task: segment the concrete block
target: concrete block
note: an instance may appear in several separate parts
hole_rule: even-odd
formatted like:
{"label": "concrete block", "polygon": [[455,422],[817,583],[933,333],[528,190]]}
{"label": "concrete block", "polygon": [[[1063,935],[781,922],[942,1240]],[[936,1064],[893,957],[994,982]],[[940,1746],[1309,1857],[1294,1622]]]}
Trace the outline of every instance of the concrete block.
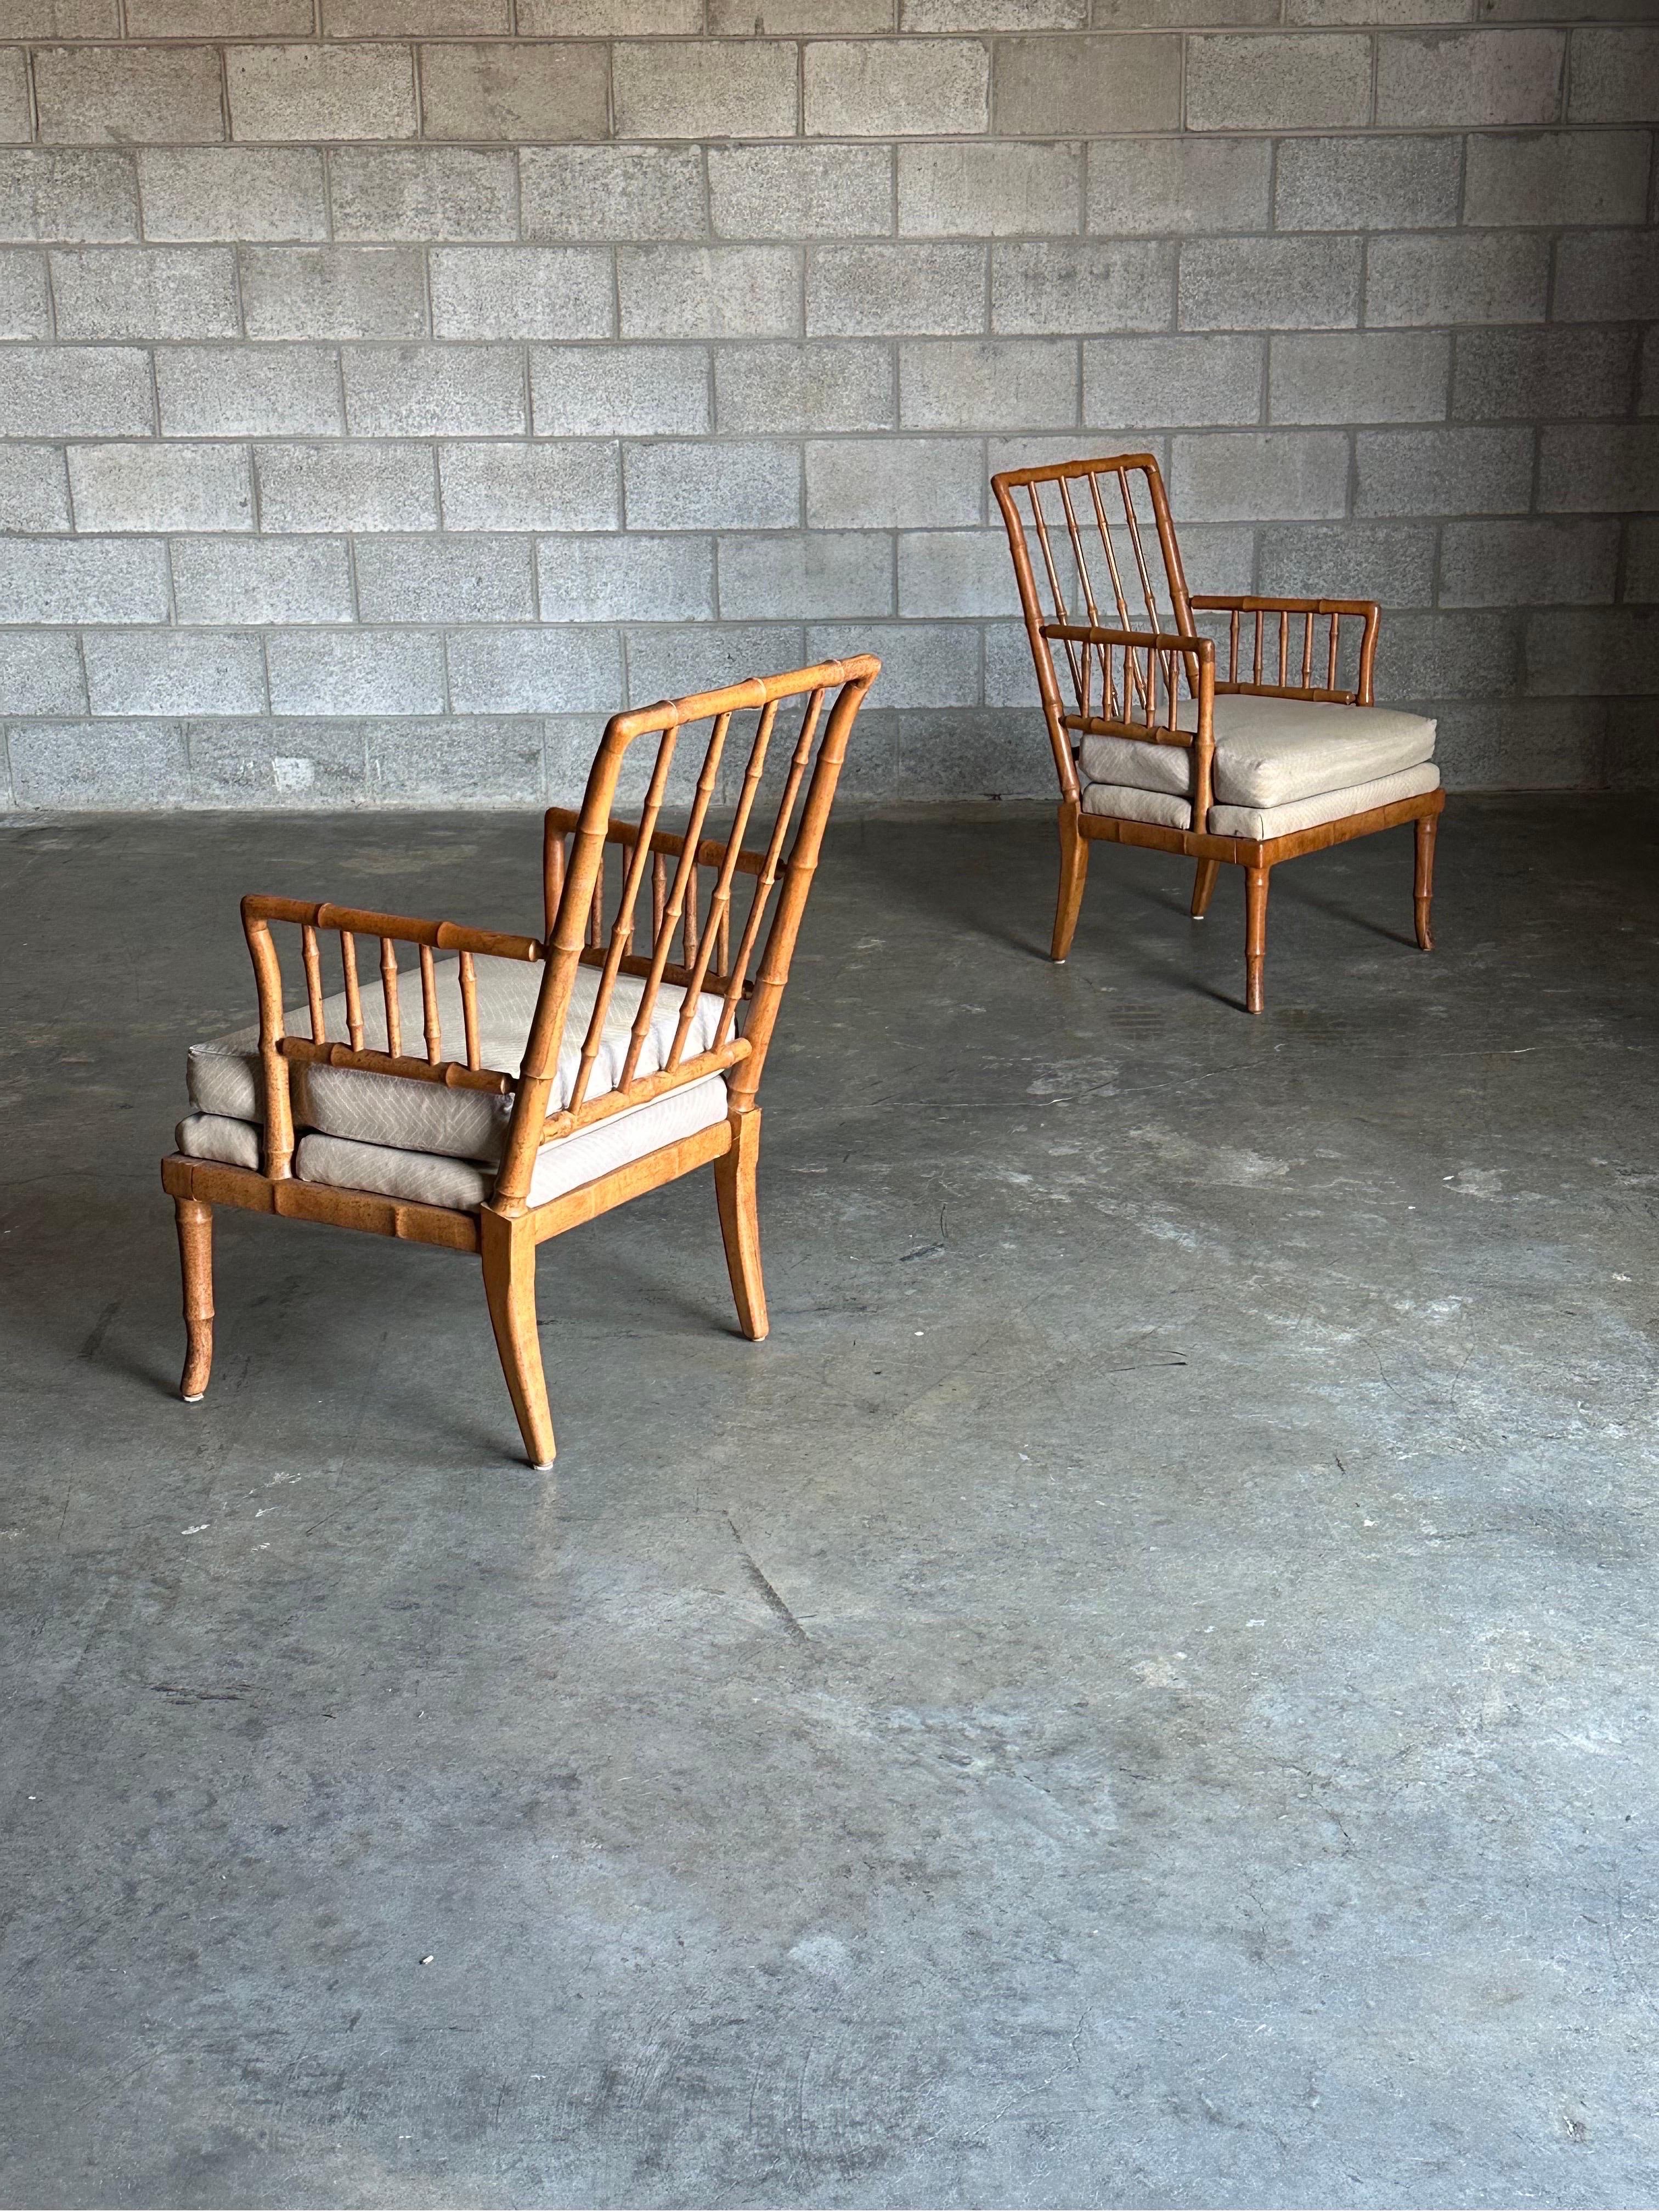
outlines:
{"label": "concrete block", "polygon": [[1614,520],[1562,521],[1532,520],[1510,522],[1448,522],[1442,542],[1440,603],[1449,607],[1610,604],[1614,596],[1620,532]]}
{"label": "concrete block", "polygon": [[1062,334],[1168,329],[1174,317],[1176,249],[1170,242],[1148,241],[1065,240],[998,244],[991,249],[991,328],[1000,333]]}
{"label": "concrete block", "polygon": [[1603,765],[1608,746],[1608,708],[1601,702],[1506,700],[1501,706],[1471,702],[1437,703],[1438,727],[1435,755],[1448,790],[1536,791],[1552,788],[1599,789],[1604,782]]}
{"label": "concrete block", "polygon": [[1077,31],[1088,27],[1090,14],[1089,0],[899,0],[899,30],[908,33],[973,31],[1026,32],[1048,29]]}
{"label": "concrete block", "polygon": [[907,429],[1006,429],[1063,428],[1075,425],[1079,416],[1079,348],[1073,339],[964,339],[905,343],[899,348],[899,407],[901,425]]}
{"label": "concrete block", "polygon": [[1091,233],[1120,236],[1256,231],[1269,228],[1273,147],[1264,138],[1204,139],[1180,137],[1096,142],[1087,150],[1087,228]]}
{"label": "concrete block", "polygon": [[337,352],[331,347],[306,345],[267,349],[242,344],[161,349],[155,364],[163,437],[259,437],[339,434],[344,428]]}
{"label": "concrete block", "polygon": [[1542,421],[1567,417],[1620,416],[1628,413],[1636,375],[1636,334],[1631,330],[1602,326],[1580,329],[1564,327],[1471,330],[1456,334],[1451,413],[1465,419]]}
{"label": "concrete block", "polygon": [[623,537],[554,537],[539,541],[537,550],[539,602],[544,623],[684,622],[712,618],[714,612],[714,555],[712,538],[684,532],[657,536],[632,532]]}
{"label": "concrete block", "polygon": [[453,539],[363,538],[356,542],[355,552],[360,614],[365,623],[429,623],[518,622],[535,620],[532,546],[526,538],[477,534]]}
{"label": "concrete block", "polygon": [[123,348],[59,346],[43,352],[19,350],[7,360],[5,378],[0,380],[0,437],[149,436],[155,429],[155,410],[149,356],[146,351]]}
{"label": "concrete block", "polygon": [[1257,434],[1234,432],[1177,435],[1174,440],[1170,499],[1176,515],[1201,520],[1319,520],[1339,518],[1346,513],[1349,441],[1340,432],[1316,431]]}
{"label": "concrete block", "polygon": [[902,145],[897,154],[898,226],[901,234],[981,236],[1064,235],[1082,228],[1083,149],[1079,144],[976,143]]}
{"label": "concrete block", "polygon": [[[626,633],[626,695],[629,704],[640,705],[719,687],[757,675],[805,665],[810,658],[799,623],[707,625],[686,629],[665,626]],[[681,750],[687,757],[698,757],[688,744]]]}
{"label": "concrete block", "polygon": [[1361,138],[1288,137],[1279,147],[1275,191],[1275,225],[1283,231],[1420,229],[1455,226],[1458,218],[1463,144],[1457,137],[1395,137]]}
{"label": "concrete block", "polygon": [[1583,611],[1537,611],[1527,617],[1525,638],[1526,690],[1534,696],[1582,699],[1587,696],[1648,697],[1653,692],[1656,650],[1659,648],[1659,609],[1626,607]]}
{"label": "concrete block", "polygon": [[1190,240],[1181,247],[1180,322],[1185,329],[1328,329],[1352,327],[1359,319],[1362,246],[1356,237],[1309,237]]}
{"label": "concrete block", "polygon": [[1659,30],[1648,24],[1630,27],[1601,25],[1574,29],[1571,34],[1571,84],[1569,118],[1573,124],[1651,123],[1659,111]]}
{"label": "concrete block", "polygon": [[718,608],[721,620],[797,619],[890,616],[893,610],[893,573],[890,542],[880,533],[822,532],[805,536],[736,535],[720,539],[718,550]]}
{"label": "concrete block", "polygon": [[182,624],[210,626],[349,623],[354,616],[350,571],[343,538],[180,538],[170,549],[177,620]]}
{"label": "concrete block", "polygon": [[1645,214],[1650,141],[1643,131],[1572,131],[1522,134],[1476,134],[1469,137],[1463,209],[1465,222],[1479,226],[1640,225]]}
{"label": "concrete block", "polygon": [[520,34],[553,37],[628,36],[646,35],[691,36],[702,31],[703,0],[517,0],[517,20]]}
{"label": "concrete block", "polygon": [[1375,423],[1443,421],[1448,412],[1452,340],[1447,332],[1410,331],[1275,336],[1272,343],[1268,386],[1269,419],[1277,423]]}
{"label": "concrete block", "polygon": [[1373,599],[1386,607],[1425,607],[1434,601],[1437,532],[1431,524],[1348,522],[1340,526],[1272,524],[1261,532],[1260,591],[1267,596]]}
{"label": "concrete block", "polygon": [[1260,422],[1266,341],[1256,335],[1214,337],[1154,337],[1085,340],[1083,349],[1083,422],[1115,430],[1159,426],[1203,426],[1254,423]]}
{"label": "concrete block", "polygon": [[310,338],[419,338],[427,328],[424,259],[418,246],[249,246],[240,255],[245,325],[249,338],[263,340]]}
{"label": "concrete block", "polygon": [[284,629],[271,633],[265,642],[272,712],[283,715],[430,714],[445,710],[442,638],[434,633],[351,628],[335,630]]}
{"label": "concrete block", "polygon": [[736,46],[702,40],[617,44],[612,60],[615,136],[623,139],[762,139],[795,137],[798,125],[797,53],[792,43],[750,40]]}
{"label": "concrete block", "polygon": [[802,59],[805,136],[852,138],[898,138],[918,134],[934,136],[983,133],[989,120],[990,57],[987,44],[978,40],[931,39],[924,40],[817,40],[806,46]]}
{"label": "concrete block", "polygon": [[1446,428],[1361,432],[1357,438],[1356,514],[1381,516],[1524,513],[1530,502],[1534,437],[1530,428]]}
{"label": "concrete block", "polygon": [[401,241],[509,240],[519,235],[517,164],[510,152],[437,146],[419,148],[343,149],[331,154],[329,165],[329,188],[334,235],[343,241]]}
{"label": "concrete block", "polygon": [[1181,129],[1182,42],[1177,37],[1120,33],[1097,36],[1058,34],[1003,37],[995,41],[993,88],[994,125],[998,136],[1046,138],[1084,138]]}
{"label": "concrete block", "polygon": [[139,811],[175,806],[188,802],[188,767],[181,726],[176,723],[27,723],[13,726],[9,743],[13,788],[21,809]]}
{"label": "concrete block", "polygon": [[1562,321],[1647,320],[1659,319],[1659,232],[1648,230],[1565,236],[1559,243],[1553,314]]}
{"label": "concrete block", "polygon": [[453,709],[462,714],[616,711],[623,696],[620,635],[612,624],[595,629],[567,628],[451,631],[446,641]]}
{"label": "concrete block", "polygon": [[701,155],[696,149],[658,146],[575,146],[546,149],[526,149],[520,161],[523,231],[527,239],[611,241],[696,239],[708,231],[708,216]]}
{"label": "concrete block", "polygon": [[432,248],[428,258],[434,335],[441,338],[551,337],[576,338],[614,336],[615,309],[611,255],[606,250],[556,247],[463,246]]}
{"label": "concrete block", "polygon": [[1032,735],[1041,748],[1040,756],[1052,780],[1054,772],[1046,731],[1040,716],[1040,696],[1028,639],[1022,623],[991,621],[983,625],[983,695],[986,706],[1030,709],[1032,716]]}
{"label": "concrete block", "polygon": [[132,155],[102,151],[0,150],[0,240],[27,241],[96,241],[136,240],[139,234],[139,206],[135,162]]}
{"label": "concrete block", "polygon": [[896,420],[893,368],[890,350],[885,344],[843,341],[833,343],[738,345],[719,348],[714,356],[717,425],[721,434],[890,429]]}
{"label": "concrete block", "polygon": [[346,352],[343,363],[348,427],[354,437],[415,437],[524,434],[527,428],[523,355],[517,345],[450,344],[356,348]]}
{"label": "concrete block", "polygon": [[130,623],[163,623],[169,617],[166,548],[161,541],[62,540],[0,538],[0,623],[73,626],[84,621]]}
{"label": "concrete block", "polygon": [[711,221],[716,236],[788,240],[888,234],[894,223],[893,156],[885,148],[842,145],[711,146],[707,155]]}
{"label": "concrete block", "polygon": [[417,114],[411,49],[398,44],[340,46],[298,44],[284,46],[232,46],[225,53],[232,137],[240,142],[315,142],[409,139],[416,136]]}
{"label": "concrete block", "polygon": [[[512,27],[512,0],[320,0],[322,35],[332,39],[359,39],[366,37],[489,36],[507,34]],[[528,33],[528,23],[520,26]]]}
{"label": "concrete block", "polygon": [[24,51],[21,48],[0,48],[0,143],[27,144],[33,136],[27,59]]}
{"label": "concrete block", "polygon": [[895,796],[897,799],[1053,798],[1054,785],[1052,757],[1040,716],[991,708],[970,711],[911,710],[896,714],[898,754]]}
{"label": "concrete block", "polygon": [[541,46],[514,42],[423,46],[421,49],[422,112],[426,138],[503,142],[513,144],[581,142],[604,138],[608,133],[609,69],[606,47],[566,41]]}
{"label": "concrete block", "polygon": [[1395,613],[1380,628],[1374,687],[1379,702],[1393,704],[1510,696],[1520,692],[1522,670],[1520,618],[1510,612],[1409,611]]}
{"label": "concrete block", "polygon": [[1008,617],[1019,614],[1018,599],[1006,535],[1000,530],[906,531],[897,538],[897,611],[907,618]]}
{"label": "concrete block", "polygon": [[707,28],[711,34],[741,37],[806,34],[819,36],[894,30],[896,0],[708,0]]}
{"label": "concrete block", "polygon": [[799,250],[783,246],[619,246],[616,257],[622,333],[624,337],[765,337],[793,335],[800,331],[800,275]]}
{"label": "concrete block", "polygon": [[48,339],[52,333],[52,308],[45,254],[20,248],[0,248],[0,339]]}
{"label": "concrete block", "polygon": [[880,624],[866,622],[851,626],[817,622],[807,626],[805,649],[809,662],[851,657],[863,651],[879,654],[884,665],[876,694],[886,709],[975,706],[981,702],[981,632],[972,623],[901,623]]}
{"label": "concrete block", "polygon": [[977,244],[822,245],[808,251],[805,290],[805,326],[808,335],[878,336],[899,334],[948,335],[982,331],[987,317],[987,249]]}
{"label": "concrete block", "polygon": [[984,519],[986,476],[982,445],[976,440],[882,438],[811,441],[805,446],[806,521],[811,530],[977,526]]}
{"label": "concrete block", "polygon": [[705,349],[691,346],[640,345],[623,347],[532,347],[530,356],[534,428],[537,436],[696,434],[709,429],[708,365]]}
{"label": "concrete block", "polygon": [[0,532],[48,533],[71,528],[66,467],[63,451],[54,446],[0,444]]}
{"label": "concrete block", "polygon": [[84,533],[252,530],[253,515],[247,452],[241,445],[153,443],[92,444],[71,447],[68,457],[76,528]]}
{"label": "concrete block", "polygon": [[1256,532],[1250,525],[1190,525],[1180,524],[1180,541],[1189,586],[1194,591],[1249,592],[1255,588]]}
{"label": "concrete block", "polygon": [[313,149],[170,148],[141,152],[137,158],[145,234],[150,240],[319,240],[328,235],[322,156]]}
{"label": "concrete block", "polygon": [[624,447],[625,520],[629,529],[793,529],[801,525],[800,460],[798,448],[775,442],[729,441],[706,444],[665,441],[661,443]]}
{"label": "concrete block", "polygon": [[1626,547],[1625,579],[1621,596],[1627,603],[1649,605],[1659,603],[1659,520],[1632,520],[1626,525]]}
{"label": "concrete block", "polygon": [[218,808],[344,809],[362,806],[367,796],[362,724],[288,719],[277,723],[200,720],[185,723],[191,799],[197,805]]}
{"label": "concrete block", "polygon": [[1640,700],[1611,704],[1607,709],[1602,783],[1609,790],[1651,790],[1659,781],[1659,733],[1649,703]]}
{"label": "concrete block", "polygon": [[0,656],[0,715],[83,715],[88,712],[85,681],[76,640],[67,631],[18,632],[7,638],[3,656]]}
{"label": "concrete block", "polygon": [[50,257],[59,337],[65,339],[174,338],[182,339],[234,337],[239,334],[234,254],[229,247],[89,247],[55,249]]}
{"label": "concrete block", "polygon": [[1540,430],[1538,508],[1544,513],[1595,513],[1626,514],[1659,510],[1659,423],[1550,426]]}
{"label": "concrete block", "polygon": [[1368,251],[1365,320],[1371,325],[1431,325],[1465,323],[1513,323],[1543,320],[1548,280],[1548,240],[1539,235],[1472,233],[1439,237],[1391,236],[1371,240]]}
{"label": "concrete block", "polygon": [[33,61],[39,138],[45,144],[98,145],[181,144],[221,141],[224,137],[218,52],[210,46],[124,46],[36,48]]}
{"label": "concrete block", "polygon": [[[1012,470],[1048,466],[1083,457],[1102,458],[1126,453],[1152,453],[1168,477],[1166,440],[1139,430],[1121,435],[1092,428],[1080,445],[1075,435],[990,436],[986,442],[986,477]],[[994,501],[988,497],[987,514],[995,516]]]}
{"label": "concrete block", "polygon": [[617,528],[620,521],[620,462],[615,442],[580,441],[525,444],[489,441],[440,447],[440,471],[444,527],[451,531],[590,531]]}
{"label": "concrete block", "polygon": [[1565,73],[1565,34],[1554,29],[1486,28],[1383,33],[1377,40],[1376,121],[1382,126],[1425,128],[1445,126],[1474,129],[1547,124],[1559,118]]}
{"label": "concrete block", "polygon": [[1192,35],[1187,44],[1186,125],[1190,131],[1287,131],[1360,127],[1371,121],[1371,41],[1367,36],[1334,33]]}
{"label": "concrete block", "polygon": [[121,34],[118,0],[11,0],[7,18],[9,35],[25,40],[118,40]]}
{"label": "concrete block", "polygon": [[1659,332],[1650,328],[1643,336],[1637,412],[1643,415],[1659,414]]}
{"label": "concrete block", "polygon": [[224,715],[264,714],[266,705],[263,657],[258,637],[227,631],[195,632],[161,629],[84,631],[82,641],[91,712],[94,714],[149,716],[198,713]]}
{"label": "concrete block", "polygon": [[369,789],[374,805],[426,807],[483,806],[538,804],[542,795],[542,729],[538,720],[483,719],[370,727],[365,732]]}
{"label": "concrete block", "polygon": [[439,514],[436,462],[432,448],[423,445],[331,443],[258,445],[253,450],[262,531],[275,534],[436,530]]}
{"label": "concrete block", "polygon": [[[125,18],[126,36],[131,40],[246,37],[250,28],[248,0],[126,0]],[[314,29],[314,14],[305,0],[258,0],[258,35],[307,38]]]}

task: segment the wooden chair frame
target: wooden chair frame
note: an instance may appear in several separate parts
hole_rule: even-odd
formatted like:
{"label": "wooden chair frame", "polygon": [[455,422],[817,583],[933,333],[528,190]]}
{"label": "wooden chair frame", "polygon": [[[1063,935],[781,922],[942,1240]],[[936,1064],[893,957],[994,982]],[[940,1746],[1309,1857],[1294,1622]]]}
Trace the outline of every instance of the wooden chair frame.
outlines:
{"label": "wooden chair frame", "polygon": [[[194,1403],[205,1394],[213,1358],[212,1209],[216,1205],[349,1227],[479,1256],[497,1348],[529,1462],[544,1470],[556,1454],[535,1315],[535,1255],[539,1243],[703,1165],[713,1164],[722,1238],[741,1330],[752,1341],[769,1333],[756,1211],[761,1077],[851,729],[880,663],[861,655],[615,715],[607,725],[580,811],[549,811],[544,836],[544,939],[278,897],[248,896],[241,908],[258,988],[265,1118],[258,1171],[174,1153],[161,1161],[162,1186],[175,1200],[188,1345],[180,1395]],[[514,1097],[493,1195],[468,1212],[295,1179],[291,1066],[315,1061]],[[728,1084],[726,1117],[538,1206],[527,1201],[538,1153],[544,1144],[718,1072]],[[481,956],[543,964],[535,1012],[518,1074],[481,1066],[475,960]],[[616,1088],[586,1096],[617,975],[642,978],[643,988]],[[569,1101],[550,1111],[575,973],[583,965],[600,970]],[[683,836],[659,826],[679,734],[709,724]],[[757,716],[726,832],[707,836],[734,715]],[[365,1048],[356,939],[378,939],[387,1050]],[[298,928],[310,1035],[289,1034],[275,924]],[[404,1050],[398,1000],[398,945],[418,948],[425,1056]],[[465,1057],[446,1059],[433,956],[457,954]],[[636,1073],[663,982],[683,986],[683,1008],[664,1066],[647,1075]],[[658,742],[637,823],[612,816],[629,749],[655,735]],[[349,1042],[326,1040],[320,936],[337,935]],[[769,759],[781,787],[768,836],[744,845]],[[719,994],[721,1007],[712,1046],[686,1053],[699,995]],[[800,732],[788,748],[774,742],[780,704],[801,700]],[[621,880],[611,899],[605,861],[614,850]],[[733,909],[740,879],[747,889],[747,916]],[[648,895],[649,931],[637,927]]]}
{"label": "wooden chair frame", "polygon": [[[1105,841],[1183,854],[1197,861],[1190,915],[1204,919],[1221,863],[1242,866],[1246,878],[1246,1009],[1261,1012],[1269,874],[1280,861],[1411,822],[1415,825],[1414,913],[1417,945],[1430,951],[1435,842],[1444,793],[1437,790],[1267,841],[1210,834],[1215,696],[1231,694],[1370,706],[1380,608],[1370,601],[1189,593],[1158,464],[1152,454],[1135,453],[1002,472],[991,480],[1006,526],[1059,781],[1060,883],[1050,957],[1066,959],[1081,906],[1091,841]],[[1187,830],[1084,811],[1075,746],[1096,734],[1190,750],[1193,828]],[[1097,577],[1109,585],[1116,624],[1103,623]],[[1176,726],[1182,700],[1196,701],[1195,730]],[[1153,550],[1166,587],[1160,605]]]}

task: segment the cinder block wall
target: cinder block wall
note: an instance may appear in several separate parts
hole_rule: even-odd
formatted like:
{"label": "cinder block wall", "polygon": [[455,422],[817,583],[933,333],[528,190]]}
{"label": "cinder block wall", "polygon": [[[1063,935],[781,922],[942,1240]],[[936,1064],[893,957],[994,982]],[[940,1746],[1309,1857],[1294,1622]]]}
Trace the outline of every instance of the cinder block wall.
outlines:
{"label": "cinder block wall", "polygon": [[1589,787],[1652,781],[1659,483],[1659,262],[1652,144],[1659,40],[1641,0],[0,0],[0,716],[13,808],[526,802],[572,791],[605,710],[748,671],[867,645],[887,660],[852,783],[868,799],[1046,792],[1051,776],[987,477],[999,465],[1117,447],[1151,447],[1164,459],[1196,586],[1381,597],[1380,695],[1439,714],[1448,780],[1464,786]]}

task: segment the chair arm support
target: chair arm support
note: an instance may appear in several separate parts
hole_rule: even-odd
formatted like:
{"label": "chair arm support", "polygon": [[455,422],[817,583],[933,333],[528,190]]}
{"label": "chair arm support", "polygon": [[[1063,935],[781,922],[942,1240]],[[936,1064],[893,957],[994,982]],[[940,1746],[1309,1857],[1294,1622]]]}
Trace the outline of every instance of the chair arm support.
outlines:
{"label": "chair arm support", "polygon": [[[1304,697],[1366,705],[1372,702],[1372,675],[1380,617],[1379,603],[1367,600],[1226,593],[1191,594],[1193,611],[1228,615],[1227,667],[1219,686],[1224,690],[1291,698]],[[1357,683],[1352,691],[1342,690],[1336,684],[1343,622],[1360,623]],[[1279,681],[1263,678],[1264,629],[1273,616]],[[1322,622],[1328,629],[1323,685],[1313,682],[1316,627]],[[1240,675],[1241,621],[1249,624],[1252,674]],[[1301,617],[1302,649],[1299,655],[1291,655],[1291,619]],[[1295,681],[1291,669],[1299,659],[1301,682]]]}

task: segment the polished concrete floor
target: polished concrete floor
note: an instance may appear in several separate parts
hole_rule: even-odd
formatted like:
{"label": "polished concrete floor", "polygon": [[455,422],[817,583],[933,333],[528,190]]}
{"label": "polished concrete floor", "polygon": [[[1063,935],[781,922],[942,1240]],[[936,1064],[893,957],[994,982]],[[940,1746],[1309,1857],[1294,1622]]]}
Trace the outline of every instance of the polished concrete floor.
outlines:
{"label": "polished concrete floor", "polygon": [[252,1001],[234,899],[258,888],[533,928],[536,826],[527,817],[94,819],[4,830],[3,1598],[0,2196],[7,2204],[274,2206],[1638,2206],[1659,2198],[1659,1854],[1656,1850],[1656,814],[1633,800],[1455,801],[1446,817],[1435,956],[1411,950],[1407,833],[1296,862],[1275,880],[1265,1018],[1242,1014],[1242,886],[1225,871],[1208,924],[1186,920],[1184,867],[1101,848],[1070,964],[1045,963],[1053,829],[1033,812],[835,827],[768,1083],[762,1197],[775,1334],[757,1348],[734,1334],[706,1174],[543,1249],[541,1315],[562,1455],[550,1479],[522,1466],[471,1261],[313,1226],[221,1217],[218,1371],[200,1408],[172,1397],[182,1349],[171,1218],[155,1171],[181,1101],[181,1044],[242,1019]]}

